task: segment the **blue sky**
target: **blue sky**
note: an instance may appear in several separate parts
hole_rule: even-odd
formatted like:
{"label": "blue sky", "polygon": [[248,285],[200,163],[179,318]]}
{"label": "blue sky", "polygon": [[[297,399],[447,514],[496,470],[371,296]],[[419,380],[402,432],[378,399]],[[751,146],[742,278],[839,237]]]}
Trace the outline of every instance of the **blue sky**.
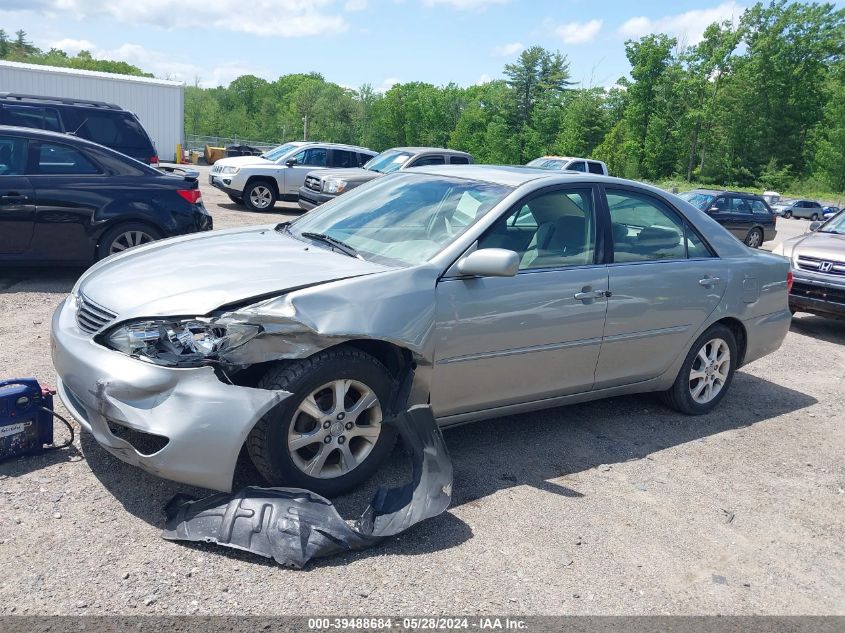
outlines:
{"label": "blue sky", "polygon": [[693,45],[712,21],[738,18],[747,3],[731,0],[685,0],[638,2],[619,0],[184,0],[3,0],[0,10],[0,26],[11,32],[23,27],[37,46],[62,48],[72,54],[85,47],[97,57],[126,60],[156,75],[208,86],[226,84],[239,75],[250,73],[272,80],[285,73],[318,71],[329,80],[354,88],[368,82],[381,91],[396,82],[425,81],[440,85],[452,81],[464,86],[500,77],[503,65],[515,59],[523,48],[536,44],[565,53],[570,59],[573,79],[586,85],[610,86],[628,70],[623,41],[653,32],[667,32]]}

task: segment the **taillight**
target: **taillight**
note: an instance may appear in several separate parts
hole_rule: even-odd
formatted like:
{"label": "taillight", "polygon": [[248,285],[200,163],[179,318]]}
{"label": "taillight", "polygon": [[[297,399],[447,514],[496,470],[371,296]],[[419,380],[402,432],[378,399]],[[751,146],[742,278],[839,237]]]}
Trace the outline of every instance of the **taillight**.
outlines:
{"label": "taillight", "polygon": [[200,202],[202,197],[201,193],[199,189],[190,189],[188,190],[177,190],[177,192],[181,197],[187,201],[192,204],[196,204]]}
{"label": "taillight", "polygon": [[157,155],[153,155],[150,159],[150,165],[157,165],[159,164],[159,160]]}
{"label": "taillight", "polygon": [[787,275],[787,287],[788,293],[792,292],[793,285],[794,281],[793,274],[790,270]]}

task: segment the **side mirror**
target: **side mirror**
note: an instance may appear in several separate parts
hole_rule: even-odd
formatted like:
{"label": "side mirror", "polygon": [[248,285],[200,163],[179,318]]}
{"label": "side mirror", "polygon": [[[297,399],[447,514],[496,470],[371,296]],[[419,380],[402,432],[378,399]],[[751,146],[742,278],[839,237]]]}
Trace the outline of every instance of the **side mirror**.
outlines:
{"label": "side mirror", "polygon": [[474,251],[458,263],[458,270],[462,275],[469,276],[496,277],[512,277],[517,274],[519,266],[519,257],[516,252],[498,248],[488,248]]}
{"label": "side mirror", "polygon": [[809,227],[809,230],[813,232],[818,230],[824,223],[823,221],[812,221]]}
{"label": "side mirror", "polygon": [[297,165],[297,160],[292,158],[286,161],[285,164],[288,167],[292,167],[296,165]]}

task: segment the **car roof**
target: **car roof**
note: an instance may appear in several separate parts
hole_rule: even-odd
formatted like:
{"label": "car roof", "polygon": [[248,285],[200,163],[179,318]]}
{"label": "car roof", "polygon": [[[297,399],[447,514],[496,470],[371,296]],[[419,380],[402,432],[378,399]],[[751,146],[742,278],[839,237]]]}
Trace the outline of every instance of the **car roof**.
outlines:
{"label": "car roof", "polygon": [[307,146],[320,146],[332,148],[340,148],[358,151],[364,151],[376,154],[373,150],[365,147],[340,143],[316,141],[291,141],[282,145],[294,145],[298,147]]}
{"label": "car roof", "polygon": [[596,159],[582,157],[562,156],[550,155],[542,156],[532,160],[531,163],[535,160],[557,160],[564,161],[581,160],[595,162],[599,163],[603,163],[603,161]]}
{"label": "car roof", "polygon": [[480,181],[512,187],[518,187],[529,182],[542,181],[549,185],[558,184],[591,182],[613,184],[635,185],[658,191],[656,188],[637,182],[613,177],[568,170],[550,170],[520,166],[496,165],[476,165],[427,166],[411,168],[403,173],[412,172],[438,176]]}
{"label": "car roof", "polygon": [[418,147],[408,146],[406,147],[394,147],[384,151],[402,151],[416,154],[421,153],[433,152],[444,153],[454,155],[462,155],[471,156],[466,152],[446,148],[430,147]]}
{"label": "car roof", "polygon": [[718,195],[723,194],[735,195],[740,196],[758,198],[761,196],[759,194],[722,189],[696,188],[697,189],[690,190],[690,192],[699,193],[705,193]]}

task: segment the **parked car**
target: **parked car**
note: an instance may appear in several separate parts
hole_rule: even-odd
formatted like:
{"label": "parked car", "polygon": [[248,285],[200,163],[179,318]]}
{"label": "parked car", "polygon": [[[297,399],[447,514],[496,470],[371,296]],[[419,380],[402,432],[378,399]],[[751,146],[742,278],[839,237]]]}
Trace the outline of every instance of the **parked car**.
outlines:
{"label": "parked car", "polygon": [[214,163],[209,175],[209,184],[225,192],[233,202],[244,205],[252,211],[265,211],[271,209],[278,200],[297,201],[298,191],[308,174],[316,169],[337,168],[354,168],[366,163],[377,153],[365,148],[341,144],[312,142],[290,142],[257,156],[240,156],[221,159]]}
{"label": "parked car", "polygon": [[27,127],[71,134],[105,146],[142,162],[155,166],[159,162],[157,152],[149,136],[136,116],[117,105],[103,102],[64,98],[26,95],[5,92],[0,94],[0,125]]}
{"label": "parked car", "polygon": [[[675,196],[631,181],[581,174],[487,166],[434,166],[399,172],[372,181],[290,223],[228,230],[151,244],[99,263],[85,273],[52,318],[52,346],[59,394],[72,415],[112,455],[164,477],[210,489],[228,490],[243,445],[266,480],[334,496],[357,486],[375,470],[394,445],[395,428],[381,422],[404,408],[429,402],[442,426],[636,392],[662,392],[669,405],[687,414],[707,414],[725,398],[736,369],[778,349],[792,321],[787,302],[789,266],[785,258],[744,247],[715,221]],[[100,310],[96,324],[81,318],[92,304]]]}
{"label": "parked car", "polygon": [[720,190],[697,189],[679,194],[679,197],[706,213],[748,246],[754,248],[759,248],[764,242],[773,240],[776,235],[776,216],[762,197],[752,194]]}
{"label": "parked car", "polygon": [[212,218],[204,208],[195,172],[169,175],[108,148],[69,135],[25,128],[0,126],[0,262],[36,264],[86,264],[126,249],[166,237],[212,229]]}
{"label": "parked car", "polygon": [[814,221],[822,218],[824,214],[822,207],[818,202],[809,200],[795,200],[781,206],[780,213],[784,218],[792,218],[790,217],[809,219]]}
{"label": "parked car", "polygon": [[837,206],[829,205],[823,207],[823,219],[827,220],[839,213],[842,209]]}
{"label": "parked car", "polygon": [[573,157],[544,156],[531,161],[525,166],[529,167],[554,170],[566,170],[597,174],[600,175],[608,175],[608,170],[605,163],[597,160]]}
{"label": "parked car", "polygon": [[789,307],[794,312],[807,312],[823,316],[845,318],[845,210],[825,222],[814,222],[811,226],[811,232],[785,241],[774,249],[774,253],[786,256],[790,261],[794,282],[789,295]]}
{"label": "parked car", "polygon": [[308,174],[303,185],[299,190],[299,206],[305,210],[310,210],[346,192],[383,175],[415,167],[445,165],[465,165],[474,163],[473,157],[465,152],[440,148],[420,147],[400,147],[386,150],[358,169],[319,170]]}

